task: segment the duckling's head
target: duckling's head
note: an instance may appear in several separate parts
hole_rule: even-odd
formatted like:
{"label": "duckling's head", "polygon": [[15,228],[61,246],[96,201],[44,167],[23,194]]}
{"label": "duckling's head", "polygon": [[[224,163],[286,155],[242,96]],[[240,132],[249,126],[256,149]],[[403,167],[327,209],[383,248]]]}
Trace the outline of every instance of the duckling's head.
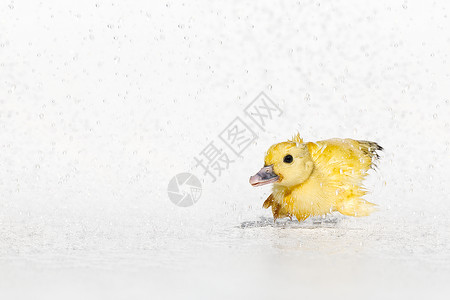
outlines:
{"label": "duckling's head", "polygon": [[302,183],[309,178],[314,167],[314,163],[309,152],[306,144],[290,141],[272,145],[267,152],[264,162],[265,162],[264,166],[258,173],[251,177],[249,181],[251,185],[258,186],[272,183],[283,186],[289,187],[297,185]]}

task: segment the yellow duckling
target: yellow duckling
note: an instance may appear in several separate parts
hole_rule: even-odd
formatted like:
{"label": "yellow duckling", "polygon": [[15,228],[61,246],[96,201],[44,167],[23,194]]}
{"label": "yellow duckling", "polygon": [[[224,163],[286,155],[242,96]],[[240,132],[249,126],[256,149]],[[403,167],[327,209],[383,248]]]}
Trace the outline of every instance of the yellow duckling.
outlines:
{"label": "yellow duckling", "polygon": [[380,157],[376,152],[384,149],[375,142],[347,139],[333,139],[315,142],[304,143],[298,133],[293,139],[273,145],[269,149],[266,154],[264,167],[256,174],[250,178],[250,185],[258,186],[270,183],[274,183],[272,193],[263,204],[264,208],[272,207],[273,219],[295,216],[300,222],[311,216],[323,215],[337,210],[344,215],[355,216],[366,216],[375,210],[375,205],[361,198],[368,192],[362,187],[362,181],[367,175],[367,171],[375,166],[374,161]]}

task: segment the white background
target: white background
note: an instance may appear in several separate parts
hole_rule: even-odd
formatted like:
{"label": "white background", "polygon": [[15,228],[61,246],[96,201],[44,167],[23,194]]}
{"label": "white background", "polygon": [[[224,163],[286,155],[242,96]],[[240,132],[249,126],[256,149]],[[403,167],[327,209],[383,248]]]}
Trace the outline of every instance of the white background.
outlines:
{"label": "white background", "polygon": [[[424,295],[444,298],[450,291],[449,175],[450,113],[450,4],[446,1],[205,1],[201,2],[149,1],[0,1],[0,297],[75,298],[207,298],[251,297],[256,298],[294,297],[399,298]],[[251,188],[247,179],[263,165],[264,153],[271,144],[288,139],[298,130],[306,141],[343,137],[376,141],[386,148],[377,172],[372,173],[367,183],[372,193],[365,198],[379,205],[380,211],[367,218],[330,216],[323,222],[282,222],[273,226],[270,212],[260,208],[271,187]],[[243,109],[263,90],[285,113],[269,123],[265,131],[252,127],[260,137],[213,183],[206,177],[199,203],[182,209],[169,202],[166,185],[175,174],[193,170],[193,158],[237,116],[245,118]]]}

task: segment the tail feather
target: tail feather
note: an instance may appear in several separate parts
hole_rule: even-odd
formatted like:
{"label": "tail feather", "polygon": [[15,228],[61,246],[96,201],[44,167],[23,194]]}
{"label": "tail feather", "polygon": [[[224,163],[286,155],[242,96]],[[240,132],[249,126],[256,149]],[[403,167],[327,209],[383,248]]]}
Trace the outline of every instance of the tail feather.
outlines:
{"label": "tail feather", "polygon": [[360,198],[353,198],[341,203],[337,205],[336,209],[341,213],[345,215],[358,217],[367,216],[369,215],[377,209],[377,205]]}
{"label": "tail feather", "polygon": [[358,140],[359,145],[359,149],[366,155],[371,158],[371,163],[370,168],[375,169],[377,166],[376,162],[380,157],[379,153],[376,151],[382,151],[385,149],[384,148],[375,142],[368,141],[362,140]]}

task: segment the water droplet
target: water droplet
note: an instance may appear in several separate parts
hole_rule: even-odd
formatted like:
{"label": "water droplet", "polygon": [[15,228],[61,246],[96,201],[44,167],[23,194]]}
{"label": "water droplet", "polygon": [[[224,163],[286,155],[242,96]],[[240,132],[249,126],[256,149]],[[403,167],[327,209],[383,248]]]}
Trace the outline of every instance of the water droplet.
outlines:
{"label": "water droplet", "polygon": [[310,94],[308,93],[306,93],[305,97],[305,101],[308,102],[311,100]]}

